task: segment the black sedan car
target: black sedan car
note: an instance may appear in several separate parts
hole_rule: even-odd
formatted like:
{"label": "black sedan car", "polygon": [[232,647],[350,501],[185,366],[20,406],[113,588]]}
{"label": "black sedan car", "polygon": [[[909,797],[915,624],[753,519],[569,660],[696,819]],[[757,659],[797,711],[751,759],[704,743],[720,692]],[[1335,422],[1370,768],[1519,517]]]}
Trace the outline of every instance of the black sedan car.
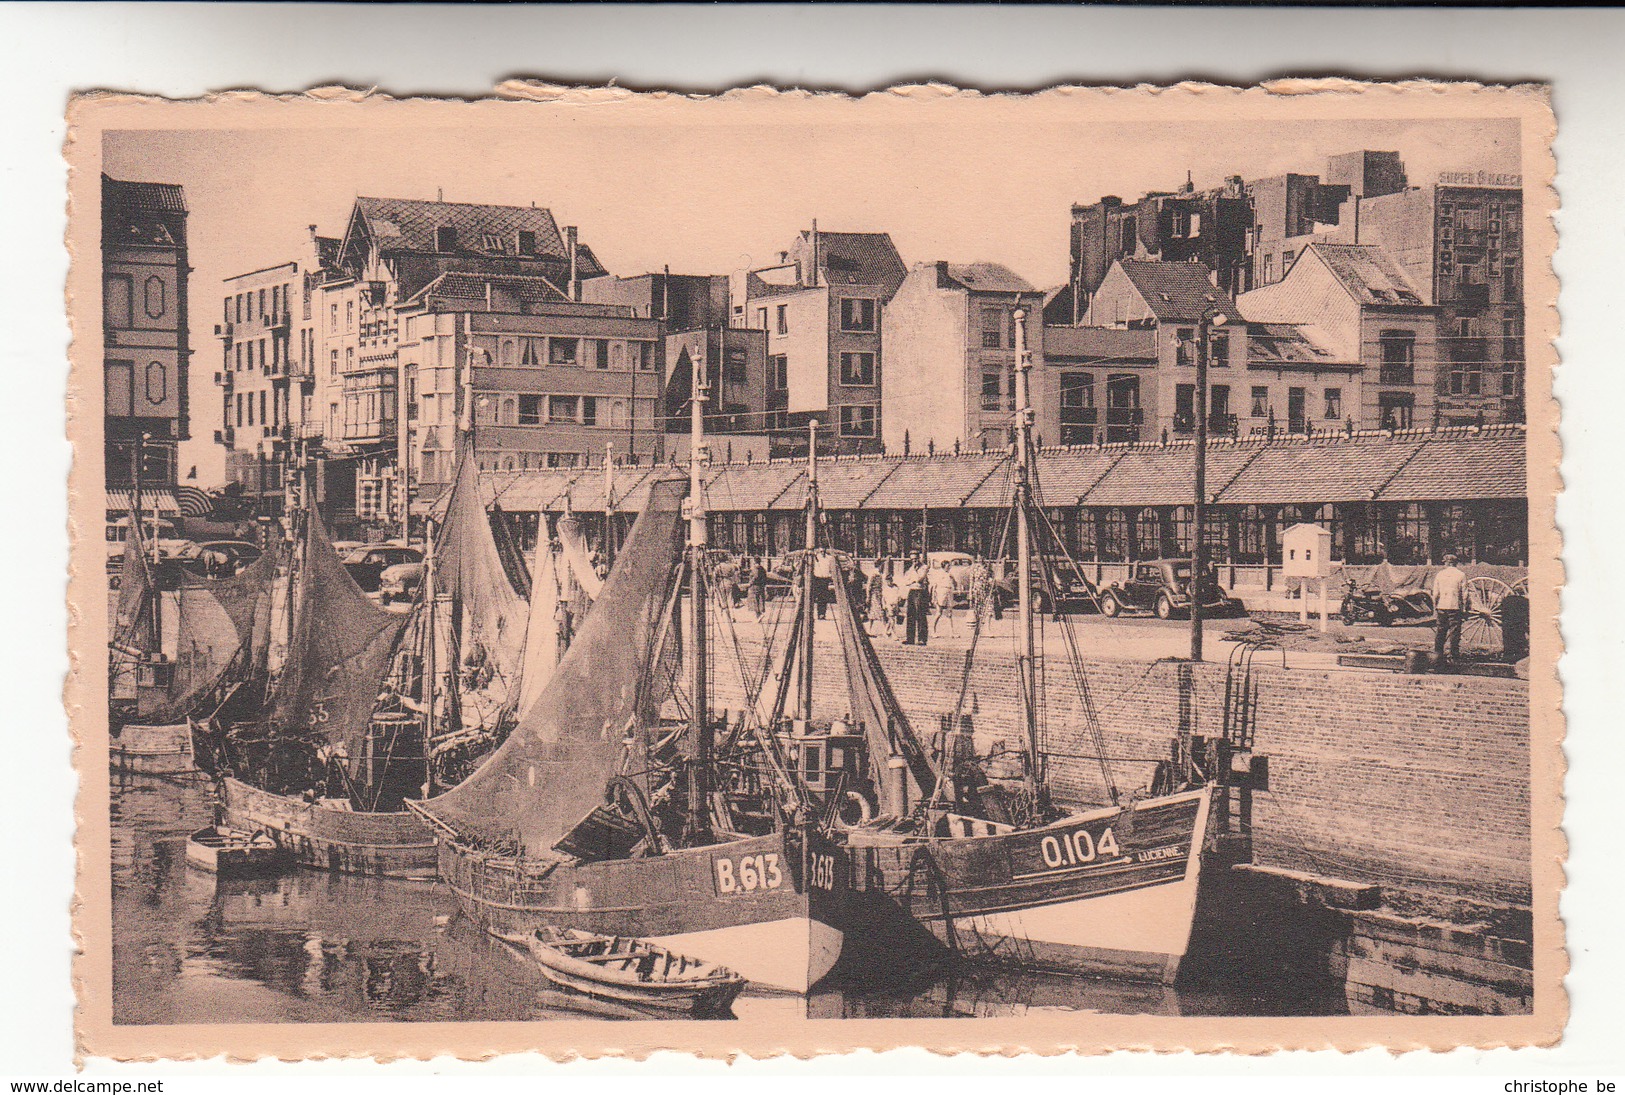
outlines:
{"label": "black sedan car", "polygon": [[[1101,591],[1101,609],[1104,615],[1113,617],[1132,611],[1148,611],[1163,619],[1189,615],[1192,605],[1190,560],[1177,559],[1134,562],[1126,580],[1110,584]],[[1198,585],[1205,615],[1210,617],[1244,615],[1245,609],[1240,601],[1230,597],[1220,585],[1214,572],[1210,569]]]}

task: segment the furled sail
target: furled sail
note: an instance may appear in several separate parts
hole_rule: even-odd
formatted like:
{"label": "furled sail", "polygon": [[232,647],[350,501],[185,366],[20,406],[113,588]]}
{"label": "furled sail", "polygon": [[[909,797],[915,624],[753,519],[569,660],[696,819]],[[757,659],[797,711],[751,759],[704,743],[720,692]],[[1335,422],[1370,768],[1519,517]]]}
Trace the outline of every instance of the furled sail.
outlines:
{"label": "furled sail", "polygon": [[681,503],[687,482],[674,478],[656,484],[595,604],[541,694],[500,749],[464,783],[424,805],[429,812],[470,840],[516,845],[532,854],[544,853],[604,799],[606,782],[617,772],[627,733],[640,721],[654,719],[658,694],[655,649],[661,629],[661,618],[678,571],[682,545]]}
{"label": "furled sail", "polygon": [[114,647],[125,654],[141,655],[157,650],[157,637],[154,633],[152,603],[157,593],[151,570],[133,526],[126,541],[120,574],[119,594],[112,631]]}
{"label": "furled sail", "polygon": [[360,747],[408,617],[377,607],[364,595],[337,557],[316,510],[305,513],[307,527],[297,571],[292,635],[287,661],[275,686],[271,715],[276,731],[331,745],[351,759],[360,757]]}
{"label": "furled sail", "polygon": [[888,757],[898,756],[905,760],[911,785],[908,789],[908,801],[915,802],[932,795],[938,783],[938,774],[930,757],[915,734],[893,692],[869,637],[857,619],[846,582],[839,574],[833,583],[835,599],[835,615],[852,715],[863,724],[871,756],[877,764],[885,764]]}
{"label": "furled sail", "polygon": [[557,522],[557,540],[547,537],[545,519],[540,527],[529,573],[532,579],[518,712],[526,713],[542,693],[565,649],[584,621],[588,610],[602,589],[603,580],[594,572],[579,519],[568,513]]}
{"label": "furled sail", "polygon": [[257,670],[255,651],[263,648],[263,637],[270,624],[270,604],[283,550],[280,540],[232,578],[209,579],[186,575],[181,586],[176,658],[166,715],[177,720],[195,713],[196,706],[219,685],[233,666],[239,666],[244,677]]}
{"label": "furled sail", "polygon": [[459,615],[458,639],[461,666],[471,674],[489,680],[485,688],[503,708],[515,703],[521,670],[527,617],[526,600],[514,587],[499,551],[488,514],[480,496],[478,467],[470,449],[465,448],[458,461],[454,483],[447,499],[445,515],[435,543],[435,581],[437,592],[451,601]]}

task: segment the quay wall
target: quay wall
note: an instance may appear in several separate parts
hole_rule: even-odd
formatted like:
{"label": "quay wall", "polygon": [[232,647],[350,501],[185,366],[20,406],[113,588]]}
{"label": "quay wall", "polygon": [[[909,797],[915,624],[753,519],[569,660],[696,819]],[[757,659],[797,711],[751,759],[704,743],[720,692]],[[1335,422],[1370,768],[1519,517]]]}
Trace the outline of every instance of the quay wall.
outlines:
{"label": "quay wall", "polygon": [[[1527,682],[1517,680],[1280,668],[1254,668],[1258,691],[1255,751],[1270,756],[1270,791],[1254,795],[1254,859],[1258,863],[1471,901],[1527,907],[1531,891],[1529,699]],[[1133,662],[1094,658],[1085,662],[1086,679],[1109,755],[1114,780],[1123,794],[1148,785],[1156,760],[1165,757],[1181,716],[1181,662]],[[1107,800],[1096,748],[1083,723],[1069,664],[1053,655],[1046,666],[1052,787],[1067,804],[1096,804]],[[921,735],[936,731],[940,715],[953,711],[966,659],[959,650],[905,647],[882,639],[876,648],[900,702]],[[1004,738],[1013,748],[1021,733],[1012,651],[984,650],[971,672],[965,709],[973,714],[982,753]],[[1226,666],[1209,662],[1190,666],[1186,703],[1194,733],[1219,736],[1224,703]],[[833,706],[845,706],[839,648],[821,635],[816,656],[816,695]],[[713,679],[721,706],[741,706],[739,673],[720,663]],[[759,665],[759,649],[744,639],[745,655]]]}

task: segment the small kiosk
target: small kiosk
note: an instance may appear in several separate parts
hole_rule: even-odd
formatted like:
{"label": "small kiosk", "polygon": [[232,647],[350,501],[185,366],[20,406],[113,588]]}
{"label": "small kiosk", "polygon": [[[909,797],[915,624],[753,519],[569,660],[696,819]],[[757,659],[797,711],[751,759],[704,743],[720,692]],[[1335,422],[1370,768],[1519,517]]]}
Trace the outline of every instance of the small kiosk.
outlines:
{"label": "small kiosk", "polygon": [[1310,579],[1319,579],[1319,593],[1320,631],[1327,631],[1328,605],[1328,582],[1332,568],[1330,531],[1322,526],[1310,523],[1298,523],[1284,530],[1282,534],[1283,576],[1300,578],[1300,620],[1307,622],[1309,600],[1308,591]]}

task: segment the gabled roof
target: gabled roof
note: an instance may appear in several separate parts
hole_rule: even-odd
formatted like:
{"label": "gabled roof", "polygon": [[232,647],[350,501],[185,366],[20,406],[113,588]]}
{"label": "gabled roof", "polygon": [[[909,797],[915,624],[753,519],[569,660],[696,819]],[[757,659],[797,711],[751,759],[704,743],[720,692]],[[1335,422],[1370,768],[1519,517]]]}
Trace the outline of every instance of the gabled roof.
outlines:
{"label": "gabled roof", "polygon": [[1116,260],[1159,322],[1198,323],[1211,309],[1224,315],[1228,323],[1246,323],[1228,293],[1214,285],[1211,280],[1212,273],[1205,264],[1190,262],[1168,262],[1128,259]]}
{"label": "gabled roof", "polygon": [[1002,264],[991,263],[954,264],[938,262],[936,266],[939,288],[961,288],[973,291],[1009,293],[1037,293],[1036,288]]}
{"label": "gabled roof", "polygon": [[[875,285],[883,286],[888,297],[895,293],[907,274],[907,268],[888,233],[831,232],[821,231],[817,235],[818,261],[821,279],[828,284]],[[811,233],[805,230],[801,234],[802,246],[811,247]]]}
{"label": "gabled roof", "polygon": [[1316,242],[1305,251],[1314,251],[1348,292],[1362,305],[1391,306],[1409,305],[1420,306],[1423,300],[1397,263],[1384,248],[1372,245],[1334,244]]}
{"label": "gabled roof", "polygon": [[[543,208],[364,197],[357,197],[352,215],[352,227],[359,218],[382,253],[409,253],[440,254],[436,230],[445,226],[456,230],[456,252],[515,258],[552,258],[569,262],[565,241],[550,210]],[[597,277],[607,273],[586,246],[578,246],[578,267],[581,278]],[[517,232],[535,233],[535,252],[521,253],[518,249]]]}
{"label": "gabled roof", "polygon": [[102,197],[104,213],[113,208],[127,212],[186,214],[187,210],[183,187],[179,184],[127,181],[114,179],[104,173],[102,177]]}

